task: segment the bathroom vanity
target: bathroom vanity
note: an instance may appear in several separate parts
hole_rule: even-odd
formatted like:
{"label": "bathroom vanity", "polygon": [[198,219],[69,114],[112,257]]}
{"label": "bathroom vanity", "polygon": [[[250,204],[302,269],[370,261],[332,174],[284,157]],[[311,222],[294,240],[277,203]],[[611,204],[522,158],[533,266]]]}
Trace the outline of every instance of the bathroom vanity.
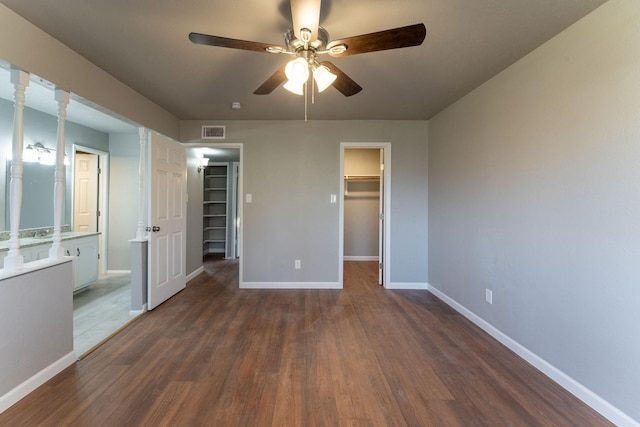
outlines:
{"label": "bathroom vanity", "polygon": [[[67,231],[62,233],[62,245],[64,249],[65,255],[73,257],[73,288],[74,292],[82,289],[98,279],[99,239],[99,233],[95,232],[77,232]],[[49,257],[49,250],[52,244],[52,235],[49,234],[39,235],[37,231],[29,232],[33,237],[20,237],[20,251],[24,258],[24,263],[45,259]],[[4,263],[4,258],[7,254],[9,247],[9,240],[0,240],[0,268],[2,268]],[[22,231],[21,236],[26,235]]]}

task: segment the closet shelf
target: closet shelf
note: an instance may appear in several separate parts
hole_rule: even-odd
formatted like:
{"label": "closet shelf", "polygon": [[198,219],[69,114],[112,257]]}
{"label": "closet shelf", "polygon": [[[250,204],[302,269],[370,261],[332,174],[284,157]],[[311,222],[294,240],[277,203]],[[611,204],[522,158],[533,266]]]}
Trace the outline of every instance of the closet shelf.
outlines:
{"label": "closet shelf", "polygon": [[357,180],[366,181],[364,180],[371,181],[375,181],[380,179],[380,175],[344,175],[345,182],[346,181],[353,181]]}

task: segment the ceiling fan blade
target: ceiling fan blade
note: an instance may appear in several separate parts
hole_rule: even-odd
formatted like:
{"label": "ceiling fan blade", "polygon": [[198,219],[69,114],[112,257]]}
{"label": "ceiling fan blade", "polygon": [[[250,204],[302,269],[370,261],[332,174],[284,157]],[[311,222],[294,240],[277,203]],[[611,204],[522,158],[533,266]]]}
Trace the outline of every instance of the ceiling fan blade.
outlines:
{"label": "ceiling fan blade", "polygon": [[285,73],[286,64],[281,67],[273,74],[259,87],[254,91],[254,94],[259,95],[265,95],[269,94],[280,85],[287,80]]}
{"label": "ceiling fan blade", "polygon": [[332,84],[334,88],[341,92],[344,96],[348,97],[358,93],[363,89],[359,85],[341,70],[332,63],[328,61],[324,61],[320,64],[327,67],[331,72],[337,76],[336,80]]}
{"label": "ceiling fan blade", "polygon": [[332,41],[328,44],[327,48],[342,44],[347,45],[347,50],[342,53],[329,55],[335,57],[340,57],[370,52],[394,49],[420,45],[424,40],[426,36],[426,29],[425,24],[421,23],[413,25],[372,33]]}
{"label": "ceiling fan blade", "polygon": [[301,28],[308,28],[311,32],[311,41],[317,40],[317,35],[320,16],[321,0],[290,0],[294,34],[298,38],[300,38],[300,32]]}
{"label": "ceiling fan blade", "polygon": [[193,32],[189,34],[189,38],[193,43],[203,45],[222,47],[268,53],[267,52],[266,48],[275,46],[269,44],[235,39],[197,33]]}

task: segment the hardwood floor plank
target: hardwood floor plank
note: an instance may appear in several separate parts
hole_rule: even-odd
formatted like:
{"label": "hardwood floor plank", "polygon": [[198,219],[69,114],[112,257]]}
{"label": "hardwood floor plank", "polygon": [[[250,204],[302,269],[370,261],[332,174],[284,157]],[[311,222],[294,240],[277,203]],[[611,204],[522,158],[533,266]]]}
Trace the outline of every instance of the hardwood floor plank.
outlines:
{"label": "hardwood floor plank", "polygon": [[81,361],[67,369],[0,415],[0,426],[160,426],[165,425],[190,426],[477,426],[610,426],[606,420],[427,291],[391,291],[377,285],[377,264],[369,262],[345,262],[344,290],[250,290],[238,288],[237,260],[206,261],[204,272],[189,283],[186,289],[137,321]]}

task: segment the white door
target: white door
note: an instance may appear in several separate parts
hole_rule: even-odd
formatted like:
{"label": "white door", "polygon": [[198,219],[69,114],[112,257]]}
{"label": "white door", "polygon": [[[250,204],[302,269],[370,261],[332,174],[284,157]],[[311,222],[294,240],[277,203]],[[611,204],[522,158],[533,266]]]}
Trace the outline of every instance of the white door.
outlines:
{"label": "white door", "polygon": [[384,251],[385,220],[384,197],[384,175],[385,171],[384,156],[384,149],[380,149],[380,168],[379,191],[379,242],[378,246],[379,250],[379,285],[383,285],[384,269],[385,268]]}
{"label": "white door", "polygon": [[94,154],[81,153],[77,152],[75,156],[74,209],[74,231],[87,232],[94,232],[98,230],[98,156]]}
{"label": "white door", "polygon": [[153,309],[185,287],[186,283],[185,271],[186,213],[186,150],[182,145],[158,134],[151,132],[149,143],[149,223],[149,234],[148,309]]}

